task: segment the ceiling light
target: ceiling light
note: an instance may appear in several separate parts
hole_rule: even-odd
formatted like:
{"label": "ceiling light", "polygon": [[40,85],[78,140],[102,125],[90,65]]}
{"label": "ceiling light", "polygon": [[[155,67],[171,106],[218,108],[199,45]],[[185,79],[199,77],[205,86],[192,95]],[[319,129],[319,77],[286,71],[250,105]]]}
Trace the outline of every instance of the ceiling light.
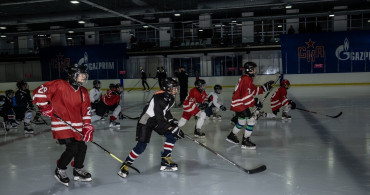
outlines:
{"label": "ceiling light", "polygon": [[3,30],[7,29],[7,27],[3,26],[1,26],[0,29]]}
{"label": "ceiling light", "polygon": [[366,22],[370,23],[370,19]]}
{"label": "ceiling light", "polygon": [[1,35],[1,38],[6,38],[6,35]]}
{"label": "ceiling light", "polygon": [[81,2],[77,1],[70,1],[70,3],[75,4],[79,4]]}
{"label": "ceiling light", "polygon": [[143,28],[148,28],[149,26],[148,25],[144,25]]}
{"label": "ceiling light", "polygon": [[204,30],[202,29],[197,30],[200,32],[201,32]]}
{"label": "ceiling light", "polygon": [[79,21],[78,22],[78,23],[83,24],[85,24],[85,21],[81,20]]}
{"label": "ceiling light", "polygon": [[234,20],[233,19],[232,23],[236,23],[238,21]]}
{"label": "ceiling light", "polygon": [[71,34],[75,32],[73,30],[69,30],[69,31],[67,32]]}
{"label": "ceiling light", "polygon": [[288,4],[284,7],[287,9],[291,9],[293,7],[289,4]]}
{"label": "ceiling light", "polygon": [[281,25],[276,26],[279,28],[280,28],[284,27]]}
{"label": "ceiling light", "polygon": [[329,14],[329,17],[334,17],[336,15],[332,14]]}
{"label": "ceiling light", "polygon": [[174,13],[174,16],[178,17],[182,15],[179,13]]}
{"label": "ceiling light", "polygon": [[74,38],[69,37],[66,39],[71,40]]}

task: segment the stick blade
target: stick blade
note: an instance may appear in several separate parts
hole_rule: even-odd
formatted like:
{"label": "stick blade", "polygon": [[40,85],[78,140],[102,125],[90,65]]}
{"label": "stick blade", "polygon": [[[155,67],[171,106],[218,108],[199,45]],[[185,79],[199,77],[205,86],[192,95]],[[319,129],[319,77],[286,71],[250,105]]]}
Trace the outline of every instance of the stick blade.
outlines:
{"label": "stick blade", "polygon": [[247,170],[244,171],[247,172],[249,174],[253,174],[265,171],[267,169],[266,165],[262,165],[253,169]]}
{"label": "stick blade", "polygon": [[333,117],[333,118],[337,118],[342,115],[342,113],[341,111],[338,115],[334,116]]}

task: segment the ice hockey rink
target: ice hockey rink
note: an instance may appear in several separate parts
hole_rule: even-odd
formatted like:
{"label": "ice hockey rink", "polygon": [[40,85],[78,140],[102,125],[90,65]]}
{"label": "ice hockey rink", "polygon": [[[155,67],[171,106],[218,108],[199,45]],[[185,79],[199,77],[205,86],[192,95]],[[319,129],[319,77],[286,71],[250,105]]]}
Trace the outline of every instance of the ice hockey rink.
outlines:
{"label": "ice hockey rink", "polygon": [[[187,138],[177,141],[171,158],[179,165],[179,172],[160,172],[160,153],[163,149],[164,138],[154,132],[146,150],[135,162],[134,166],[140,170],[139,174],[130,169],[130,175],[124,180],[117,175],[120,163],[94,144],[89,143],[84,167],[93,175],[93,181],[88,183],[71,181],[68,188],[54,179],[56,161],[64,150],[64,146],[56,144],[51,135],[50,126],[44,125],[34,125],[35,134],[30,136],[24,135],[22,126],[7,133],[1,128],[0,135],[0,195],[16,195],[27,194],[31,195],[54,194],[82,195],[139,194],[163,195],[188,194],[263,194],[298,194],[302,195],[339,194],[363,195],[370,193],[370,90],[368,85],[344,85],[340,86],[292,87],[288,90],[288,97],[296,102],[297,107],[317,112],[317,114],[296,110],[291,110],[292,120],[270,119],[261,118],[254,129],[252,140],[257,146],[257,150],[245,150],[224,140],[233,127],[230,122],[233,112],[229,111],[221,112],[222,120],[207,120],[203,127],[207,138],[198,140],[203,144],[245,168],[250,169],[264,164],[268,168],[263,172],[250,175]],[[109,128],[107,120],[94,123],[95,128],[94,141],[108,150],[123,161],[135,144],[136,120],[122,119],[120,128]],[[134,90],[130,92],[125,91],[122,103],[124,114],[133,117],[138,116],[146,102],[154,93]],[[223,102],[229,109],[233,88],[224,88],[221,98]],[[186,134],[193,136],[195,121],[193,118],[182,128]],[[182,109],[174,106],[172,113],[177,119],[181,117]],[[67,173],[72,180],[72,168],[68,167]],[[340,113],[344,114],[337,118],[330,118]],[[270,107],[266,101],[264,110]],[[206,92],[211,92],[213,88],[208,88]],[[239,140],[243,134],[239,132]]]}

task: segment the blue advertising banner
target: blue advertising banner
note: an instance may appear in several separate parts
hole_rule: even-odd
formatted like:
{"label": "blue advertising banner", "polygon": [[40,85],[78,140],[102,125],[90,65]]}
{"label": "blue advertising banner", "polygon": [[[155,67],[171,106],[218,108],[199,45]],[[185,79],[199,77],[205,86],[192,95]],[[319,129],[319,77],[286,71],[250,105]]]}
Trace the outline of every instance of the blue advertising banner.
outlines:
{"label": "blue advertising banner", "polygon": [[309,34],[293,34],[281,35],[280,39],[281,43],[283,70],[285,74],[323,73],[354,72],[370,72],[370,31],[347,31],[345,32],[317,33]]}
{"label": "blue advertising banner", "polygon": [[122,77],[121,71],[125,71],[126,44],[120,44],[94,45],[80,46],[64,46],[44,48],[40,49],[40,58],[42,70],[42,79],[46,81],[54,80],[65,77],[63,70],[71,64],[77,64],[86,66],[89,74],[89,80],[98,79],[117,79]]}

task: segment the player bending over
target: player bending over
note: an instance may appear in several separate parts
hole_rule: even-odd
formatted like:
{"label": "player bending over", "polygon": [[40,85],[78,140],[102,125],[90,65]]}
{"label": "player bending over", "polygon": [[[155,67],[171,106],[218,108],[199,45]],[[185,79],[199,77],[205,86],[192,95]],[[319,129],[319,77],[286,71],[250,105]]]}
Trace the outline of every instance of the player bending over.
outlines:
{"label": "player bending over", "polygon": [[281,107],[283,111],[282,114],[282,119],[291,119],[291,116],[287,113],[291,110],[289,109],[294,109],[296,108],[296,104],[291,100],[290,101],[287,97],[287,91],[290,87],[290,83],[289,80],[285,79],[280,82],[280,86],[278,90],[271,96],[271,105],[272,113],[264,113],[264,116],[268,118],[276,118],[277,115],[280,110]]}
{"label": "player bending over", "polygon": [[[88,90],[84,87],[82,85],[87,82],[88,76],[85,66],[80,66],[77,64],[67,68],[68,80],[62,80],[60,79],[47,82],[35,89],[33,95],[33,103],[40,107],[42,114],[51,118],[51,127],[53,138],[58,140],[59,144],[67,146],[65,150],[62,154],[57,162],[57,166],[55,170],[55,177],[58,181],[67,186],[70,181],[66,173],[67,165],[74,159],[74,166],[73,170],[74,180],[79,181],[91,181],[91,174],[84,170],[83,169],[87,146],[84,142],[92,141],[94,128],[91,124],[91,110]],[[80,132],[77,132],[67,125],[66,121]],[[63,119],[65,123],[54,116],[56,115]]]}
{"label": "player bending over", "polygon": [[258,99],[253,97],[257,95],[270,90],[271,86],[274,82],[270,81],[266,83],[261,87],[258,87],[253,84],[253,78],[255,75],[257,70],[256,69],[257,65],[253,62],[246,62],[244,65],[245,74],[241,76],[238,83],[235,88],[232,99],[230,110],[235,111],[238,120],[235,125],[233,129],[227,137],[227,141],[238,145],[239,141],[237,137],[237,133],[246,125],[244,135],[242,141],[242,149],[256,149],[256,145],[250,140],[251,133],[252,135],[253,128],[257,121],[255,116],[253,116],[251,112],[250,107],[256,106],[258,109],[262,108],[262,103],[260,103]]}
{"label": "player bending over", "polygon": [[179,121],[179,127],[180,127],[184,126],[189,119],[193,116],[197,116],[198,117],[194,132],[194,136],[196,137],[203,138],[205,137],[205,133],[200,131],[203,125],[206,118],[206,113],[203,111],[208,107],[207,96],[207,95],[205,91],[205,86],[206,82],[202,79],[199,79],[194,82],[195,87],[190,90],[188,95],[183,103],[183,107],[184,111],[182,117]]}
{"label": "player bending over", "polygon": [[124,179],[129,173],[129,168],[137,157],[145,151],[147,145],[150,141],[151,135],[153,130],[160,135],[164,135],[166,138],[164,145],[164,150],[161,156],[161,164],[160,171],[177,171],[178,167],[176,163],[172,162],[171,157],[172,151],[177,140],[183,138],[184,134],[177,125],[177,120],[173,118],[170,110],[175,103],[175,96],[178,91],[178,83],[171,78],[167,78],[162,81],[162,90],[155,93],[147,105],[145,106],[137,125],[136,136],[137,144],[126,158],[125,162],[121,166],[118,175]]}
{"label": "player bending over", "polygon": [[222,86],[221,86],[217,84],[217,85],[214,86],[214,92],[212,92],[209,94],[207,99],[208,99],[209,104],[207,108],[205,110],[206,116],[209,117],[212,115],[213,115],[213,119],[217,119],[221,120],[222,119],[218,112],[219,110],[226,111],[226,107],[218,102],[218,94],[221,94],[222,92]]}

